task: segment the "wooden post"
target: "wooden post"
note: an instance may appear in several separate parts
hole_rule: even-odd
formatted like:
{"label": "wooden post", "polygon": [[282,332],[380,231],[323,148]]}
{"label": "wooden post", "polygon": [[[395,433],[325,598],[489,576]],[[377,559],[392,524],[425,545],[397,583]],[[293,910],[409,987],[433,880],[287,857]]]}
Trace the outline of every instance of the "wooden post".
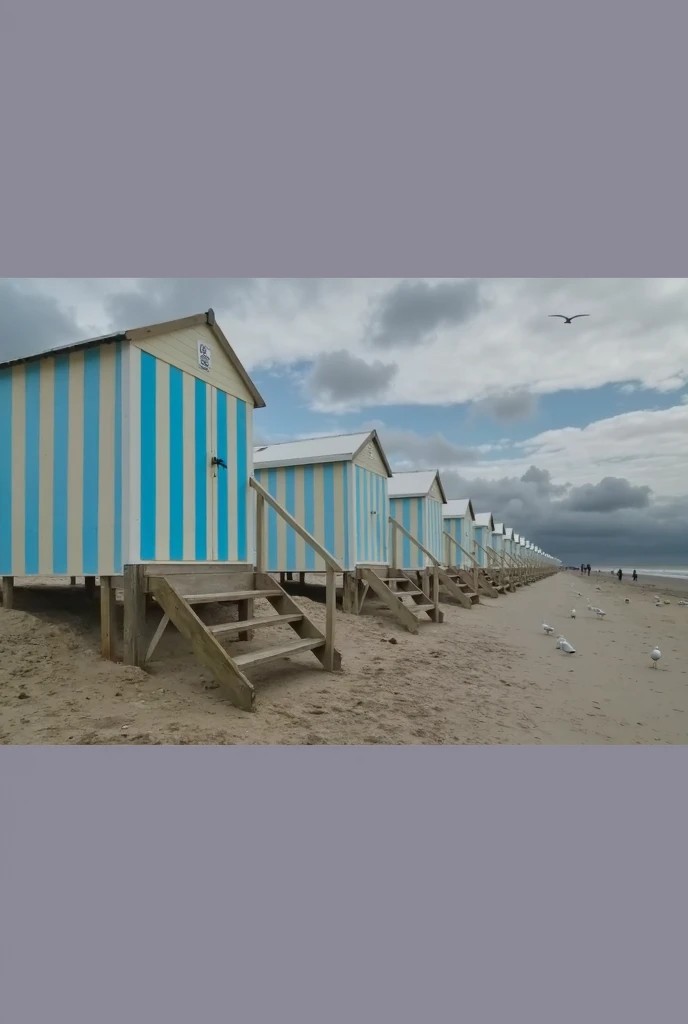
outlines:
{"label": "wooden post", "polygon": [[345,572],[343,578],[343,586],[342,609],[343,613],[354,614],[355,590],[355,580],[351,573]]}
{"label": "wooden post", "polygon": [[85,587],[86,595],[89,600],[93,599],[95,595],[95,584],[96,576],[87,576],[84,578],[85,582]]}
{"label": "wooden post", "polygon": [[101,652],[103,657],[112,661],[116,660],[116,620],[115,616],[116,602],[116,590],[111,586],[111,577],[101,577],[100,582],[101,639]]}
{"label": "wooden post", "polygon": [[[243,621],[250,620],[253,616],[253,610],[254,604],[253,599],[248,599],[237,602],[238,613],[238,620]],[[240,641],[250,641],[253,637],[253,630],[247,630],[238,633],[236,638]]]}
{"label": "wooden post", "polygon": [[256,502],[256,568],[258,572],[265,572],[265,505],[263,496],[257,493]]}
{"label": "wooden post", "polygon": [[142,565],[135,564],[124,566],[124,660],[125,664],[142,667],[144,659],[143,643],[145,628],[144,570]]}
{"label": "wooden post", "polygon": [[71,576],[70,579],[70,586],[75,586],[76,584],[76,579],[78,579],[74,576]]}
{"label": "wooden post", "polygon": [[398,555],[397,532],[395,522],[390,516],[390,521],[392,528],[392,568],[395,569],[398,567]]}
{"label": "wooden post", "polygon": [[432,569],[432,598],[436,613],[439,611],[439,605],[440,601],[439,594],[439,567],[435,564]]}
{"label": "wooden post", "polygon": [[329,565],[327,565],[326,572],[326,616],[325,645],[325,660],[324,667],[330,671],[334,671],[334,662],[335,644],[334,646],[335,632],[336,596],[336,577],[335,570]]}
{"label": "wooden post", "polygon": [[2,576],[2,603],[4,608],[8,610],[13,607],[14,583],[14,576]]}
{"label": "wooden post", "polygon": [[306,573],[304,572],[299,572],[299,582],[301,585],[305,585],[306,580],[305,579]]}

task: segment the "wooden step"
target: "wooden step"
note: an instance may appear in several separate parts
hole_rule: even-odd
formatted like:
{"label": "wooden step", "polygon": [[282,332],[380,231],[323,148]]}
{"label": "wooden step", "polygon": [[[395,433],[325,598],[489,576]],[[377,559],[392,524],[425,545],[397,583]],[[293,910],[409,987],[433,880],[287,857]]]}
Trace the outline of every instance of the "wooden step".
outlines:
{"label": "wooden step", "polygon": [[247,631],[266,626],[270,626],[282,623],[287,624],[303,620],[303,615],[298,613],[262,617],[238,621],[234,621],[205,627],[214,635],[219,636],[234,633]]}
{"label": "wooden step", "polygon": [[277,660],[296,653],[314,650],[324,646],[325,642],[323,639],[305,639],[286,643],[281,645],[239,655],[232,656],[232,661],[240,668],[266,663],[273,660]]}
{"label": "wooden step", "polygon": [[224,603],[239,602],[244,600],[280,596],[283,592],[277,589],[272,590],[252,590],[199,594],[183,595],[183,599],[190,605],[194,605],[208,603]]}
{"label": "wooden step", "polygon": [[422,604],[416,604],[408,606],[412,612],[426,612],[435,608],[434,604],[430,603],[426,603]]}

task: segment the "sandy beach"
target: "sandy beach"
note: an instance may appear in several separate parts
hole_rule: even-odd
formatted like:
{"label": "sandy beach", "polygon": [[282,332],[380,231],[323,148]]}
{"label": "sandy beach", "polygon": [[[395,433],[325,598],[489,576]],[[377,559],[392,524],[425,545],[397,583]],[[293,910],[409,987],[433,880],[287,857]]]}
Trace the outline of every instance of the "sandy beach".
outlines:
{"label": "sandy beach", "polygon": [[[611,577],[566,572],[495,600],[486,599],[470,612],[444,603],[445,624],[423,626],[414,637],[381,615],[337,616],[337,643],[345,661],[342,674],[326,675],[313,659],[302,658],[252,674],[257,690],[256,711],[246,715],[231,706],[176,633],[167,633],[149,672],[105,661],[99,656],[99,602],[88,601],[82,588],[66,588],[58,595],[47,587],[16,588],[14,611],[0,610],[0,741],[4,744],[237,744],[682,744],[688,741],[688,607],[678,606],[675,595],[657,609],[654,595],[681,594],[680,581],[619,582]],[[544,619],[575,646],[577,654],[568,656],[555,649],[555,640],[541,632]],[[325,607],[300,597],[298,601],[321,626]],[[585,610],[589,600],[608,613],[601,621]],[[655,670],[648,654],[656,643],[664,655]]]}

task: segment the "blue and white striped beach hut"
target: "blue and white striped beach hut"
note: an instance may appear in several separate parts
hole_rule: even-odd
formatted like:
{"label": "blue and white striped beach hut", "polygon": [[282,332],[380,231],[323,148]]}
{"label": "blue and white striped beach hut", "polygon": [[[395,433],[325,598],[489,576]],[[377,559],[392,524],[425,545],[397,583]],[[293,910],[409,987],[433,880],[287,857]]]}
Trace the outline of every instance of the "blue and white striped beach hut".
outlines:
{"label": "blue and white striped beach hut", "polygon": [[474,537],[480,547],[476,546],[474,556],[479,565],[483,568],[488,568],[488,562],[486,552],[491,547],[492,534],[494,530],[494,519],[490,512],[484,513],[476,513],[474,525]]}
{"label": "blue and white striped beach hut", "polygon": [[[118,576],[127,564],[165,562],[254,562],[254,548],[251,494],[253,410],[265,404],[209,311],[200,315],[109,335],[1,363],[0,374],[0,576]],[[3,351],[10,353],[14,339],[2,337]]]}
{"label": "blue and white striped beach hut", "polygon": [[[475,516],[471,499],[451,499],[443,505],[443,513],[444,531],[457,540],[466,552],[473,554],[473,527]],[[471,567],[472,564],[467,557],[445,537],[444,559],[445,565]]]}
{"label": "blue and white striped beach hut", "polygon": [[496,553],[501,556],[504,552],[504,524],[499,522],[495,524],[492,536],[491,546]]}
{"label": "blue and white striped beach hut", "polygon": [[[387,565],[389,558],[389,511],[388,482],[392,472],[375,430],[369,432],[300,440],[257,447],[254,452],[255,475],[258,482],[339,561],[345,571],[350,572],[358,565]],[[270,572],[324,572],[326,567],[309,545],[268,506],[266,512],[266,570]]]}
{"label": "blue and white striped beach hut", "polygon": [[514,546],[513,541],[513,535],[514,533],[513,528],[504,526],[504,552],[510,556],[512,555]]}
{"label": "blue and white striped beach hut", "polygon": [[[444,557],[443,508],[446,498],[438,470],[395,473],[388,483],[391,517],[397,521],[442,563]],[[432,561],[403,534],[397,530],[396,546],[398,563],[397,568],[419,570],[433,565]],[[393,539],[390,533],[390,546]]]}

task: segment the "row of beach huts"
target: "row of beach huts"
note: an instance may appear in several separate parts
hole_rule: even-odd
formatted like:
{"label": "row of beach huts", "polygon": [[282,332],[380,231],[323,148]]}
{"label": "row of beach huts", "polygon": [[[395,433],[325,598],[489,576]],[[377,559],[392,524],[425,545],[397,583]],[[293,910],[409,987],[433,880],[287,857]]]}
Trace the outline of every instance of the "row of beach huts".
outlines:
{"label": "row of beach huts", "polygon": [[[255,690],[246,673],[254,666],[310,651],[328,671],[342,667],[335,636],[337,609],[359,615],[369,606],[392,615],[405,628],[416,633],[422,621],[443,623],[442,602],[450,601],[466,607],[512,592],[558,570],[560,561],[465,499],[447,500],[438,470],[393,473],[376,431],[254,446],[253,412],[266,404],[209,310],[201,315],[122,332],[0,363],[0,566],[4,607],[12,608],[16,578],[84,579],[87,589],[99,589],[103,656],[119,657],[118,606],[123,605],[122,657],[129,664],[144,665],[153,658],[168,626],[176,627],[239,708],[253,708]],[[322,598],[326,606],[325,628],[318,628],[295,599],[300,593]],[[209,624],[203,610],[209,604],[237,609],[225,622]],[[290,638],[267,647],[261,640],[271,625]],[[11,350],[12,339],[2,339],[4,350]]]}

